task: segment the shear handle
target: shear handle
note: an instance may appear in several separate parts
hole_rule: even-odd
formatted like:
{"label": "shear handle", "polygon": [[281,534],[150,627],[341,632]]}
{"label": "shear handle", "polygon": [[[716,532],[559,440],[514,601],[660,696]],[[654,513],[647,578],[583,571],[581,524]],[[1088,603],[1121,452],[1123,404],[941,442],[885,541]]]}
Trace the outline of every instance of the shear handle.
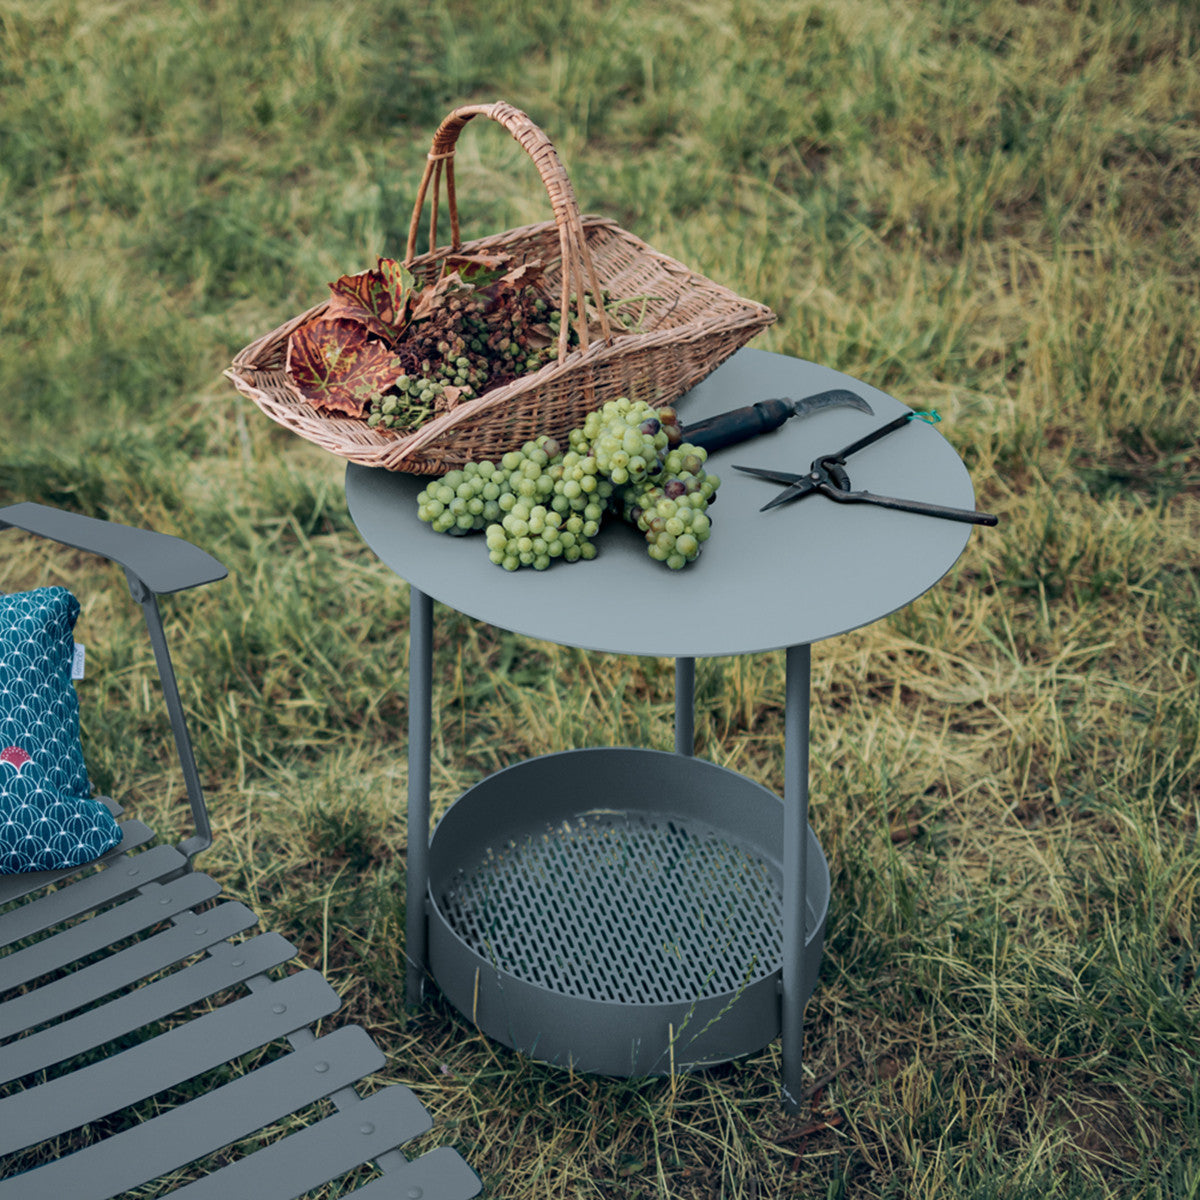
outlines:
{"label": "shear handle", "polygon": [[916,416],[916,412],[908,411],[838,451],[832,454],[823,456],[819,461],[824,464],[834,463],[843,464],[846,458],[904,425]]}
{"label": "shear handle", "polygon": [[824,494],[841,503],[866,503],[899,511],[909,512],[962,522],[988,526],[996,526],[999,520],[995,515],[971,510],[960,509],[914,500],[904,500],[863,491],[853,492],[837,487],[823,486],[819,490]]}

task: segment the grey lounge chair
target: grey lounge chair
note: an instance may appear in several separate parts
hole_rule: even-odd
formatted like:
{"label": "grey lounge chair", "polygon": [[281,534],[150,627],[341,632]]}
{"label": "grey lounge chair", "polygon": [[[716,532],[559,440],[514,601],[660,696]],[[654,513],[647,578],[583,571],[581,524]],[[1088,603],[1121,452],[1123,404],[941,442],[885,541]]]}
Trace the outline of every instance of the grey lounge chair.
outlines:
{"label": "grey lounge chair", "polygon": [[[222,579],[227,571],[211,556],[179,539],[28,503],[0,508],[0,529],[15,527],[120,563],[146,618],[197,832],[179,845],[155,844],[155,833],[134,819],[121,823],[122,841],[96,863],[74,871],[0,875],[0,1200],[112,1198],[159,1179],[157,1195],[291,1200],[372,1162],[383,1172],[353,1193],[364,1200],[467,1200],[481,1191],[480,1180],[455,1151],[442,1147],[410,1161],[399,1147],[432,1126],[430,1116],[409,1088],[396,1083],[361,1098],[354,1084],[385,1066],[385,1056],[361,1027],[347,1026],[317,1037],[309,1026],[340,1008],[339,997],[318,972],[304,969],[273,980],[267,972],[291,960],[296,948],[273,932],[234,940],[258,922],[251,910],[234,901],[215,902],[221,889],[210,877],[192,869],[192,859],[212,842],[210,827],[157,604],[157,596]],[[170,1175],[328,1098],[336,1111],[172,1191]],[[212,1071],[221,1077],[209,1090],[172,1096],[175,1087]],[[274,1042],[282,1052],[266,1064],[246,1071],[239,1060]]]}

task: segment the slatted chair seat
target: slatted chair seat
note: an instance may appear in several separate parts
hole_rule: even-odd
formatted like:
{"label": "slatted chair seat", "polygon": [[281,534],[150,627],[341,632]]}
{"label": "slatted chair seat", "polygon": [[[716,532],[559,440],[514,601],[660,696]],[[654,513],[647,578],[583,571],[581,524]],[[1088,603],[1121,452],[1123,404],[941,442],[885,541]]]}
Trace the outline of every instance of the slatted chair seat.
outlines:
{"label": "slatted chair seat", "polygon": [[[152,830],[134,819],[121,821],[122,842],[85,868],[0,876],[0,1200],[108,1200],[153,1184],[139,1195],[294,1200],[374,1164],[379,1173],[352,1193],[363,1200],[468,1200],[482,1190],[479,1178],[456,1151],[441,1147],[409,1160],[402,1147],[433,1126],[428,1112],[409,1088],[396,1082],[363,1096],[361,1083],[387,1065],[383,1052],[360,1026],[347,1025],[317,1037],[311,1026],[339,1010],[340,998],[318,971],[287,968],[297,949],[275,932],[254,932],[259,918],[191,863],[212,839],[155,597],[225,577],[222,565],[187,542],[30,503],[0,508],[0,529],[13,526],[120,562],[147,620],[197,830],[178,847],[158,842]],[[225,1148],[240,1146],[268,1129],[259,1146],[231,1159]]]}

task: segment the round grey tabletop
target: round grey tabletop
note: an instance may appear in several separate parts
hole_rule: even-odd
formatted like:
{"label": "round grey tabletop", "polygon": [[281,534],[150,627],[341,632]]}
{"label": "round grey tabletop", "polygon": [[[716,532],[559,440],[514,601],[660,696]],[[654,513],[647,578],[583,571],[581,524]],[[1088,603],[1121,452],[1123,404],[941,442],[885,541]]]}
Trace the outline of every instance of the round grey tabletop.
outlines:
{"label": "round grey tabletop", "polygon": [[[697,561],[676,572],[649,558],[641,534],[610,516],[597,536],[595,560],[508,572],[490,562],[482,533],[459,538],[435,532],[416,518],[416,497],[430,478],[350,464],[345,477],[350,514],[365,541],[384,563],[417,589],[473,618],[528,636],[590,650],[667,657],[701,657],[752,653],[822,640],[869,623],[911,602],[938,581],[956,561],[970,537],[972,525],[863,504],[843,504],[818,494],[760,512],[782,487],[732,470],[732,463],[801,473],[816,456],[839,449],[908,409],[897,400],[832,368],[748,347],[739,351],[677,402],[682,424],[770,397],[799,397],[832,388],[849,388],[872,404],[873,417],[842,406],[791,420],[775,432],[709,455],[707,469],[722,479],[710,512],[713,530]],[[847,460],[852,489],[966,509],[974,508],[974,487],[957,453],[935,427],[916,419]]]}

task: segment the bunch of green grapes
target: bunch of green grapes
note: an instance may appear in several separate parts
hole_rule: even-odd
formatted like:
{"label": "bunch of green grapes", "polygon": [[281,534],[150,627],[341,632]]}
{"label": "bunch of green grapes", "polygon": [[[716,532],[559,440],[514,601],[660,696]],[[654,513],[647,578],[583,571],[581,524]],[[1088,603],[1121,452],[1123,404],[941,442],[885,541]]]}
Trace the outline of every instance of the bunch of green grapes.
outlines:
{"label": "bunch of green grapes", "polygon": [[551,462],[549,472],[553,480],[553,494],[550,504],[554,511],[565,517],[577,515],[583,518],[585,536],[593,538],[598,531],[614,489],[612,481],[600,473],[595,457],[570,448]]}
{"label": "bunch of green grapes", "polygon": [[588,414],[583,425],[569,434],[570,447],[581,454],[594,456],[599,472],[618,486],[640,482],[661,471],[661,459],[669,446],[669,436],[657,411],[644,401],[619,398]]}
{"label": "bunch of green grapes", "polygon": [[[396,431],[418,427],[443,408],[442,399],[447,388],[457,388],[459,402],[468,401],[523,374],[531,373],[556,358],[560,317],[534,288],[507,291],[492,299],[480,294],[454,295],[412,326],[403,343],[404,354],[414,365],[387,393],[368,402],[367,425]],[[539,324],[549,327],[554,339],[548,347],[537,344],[544,340],[530,331]]]}
{"label": "bunch of green grapes", "polygon": [[553,481],[545,476],[550,457],[540,443],[548,439],[525,443],[521,450],[508,452],[496,463],[487,460],[467,463],[461,468],[451,470],[421,491],[417,498],[419,519],[430,524],[435,531],[463,535],[481,530],[498,521],[519,497],[546,496],[552,491]]}
{"label": "bunch of green grapes", "polygon": [[593,559],[597,553],[592,540],[598,532],[613,485],[594,476],[594,464],[584,462],[573,452],[562,453],[558,440],[545,435],[506,455],[500,461],[510,473],[511,502],[501,501],[503,516],[485,529],[490,560],[508,570],[530,567],[541,570],[560,558],[568,562]]}
{"label": "bunch of green grapes", "polygon": [[[462,300],[460,329],[465,351],[485,366],[487,387],[501,387],[519,376],[532,373],[557,358],[557,344],[562,315],[551,307],[537,289],[530,287],[516,290],[510,288],[490,297],[479,296]],[[569,345],[577,344],[577,335],[569,330]],[[545,346],[545,328],[549,329],[552,341]],[[544,326],[539,336],[538,326]]]}
{"label": "bunch of green grapes", "polygon": [[491,462],[469,463],[429,484],[418,496],[418,517],[439,532],[461,535],[484,530],[490,560],[509,571],[530,567],[541,571],[559,559],[570,562],[595,558],[594,540],[607,513],[614,512],[645,533],[650,556],[676,570],[695,559],[711,528],[707,510],[721,481],[705,472],[706,450],[681,442],[678,421],[673,408],[652,409],[647,403],[619,399],[588,415],[583,425],[570,433],[565,451],[557,439],[543,435]]}
{"label": "bunch of green grapes", "polygon": [[708,454],[703,448],[684,443],[670,450],[664,457],[663,470],[651,480],[621,489],[617,497],[622,518],[639,529],[645,536],[650,558],[664,562],[670,569],[681,569],[699,556],[702,543],[711,535],[711,520],[707,511],[720,484],[719,476],[708,474],[703,467]]}
{"label": "bunch of green grapes", "polygon": [[505,468],[502,461],[499,465],[488,461],[466,463],[462,468],[452,470],[430,484],[417,495],[418,517],[436,531],[461,536],[482,529],[502,516],[506,496],[510,504],[514,497],[511,471]]}
{"label": "bunch of green grapes", "polygon": [[593,559],[596,555],[596,548],[585,532],[587,523],[580,514],[565,516],[552,509],[526,498],[516,500],[498,523],[490,524],[485,531],[490,561],[510,571],[528,567],[543,571],[558,557],[568,562]]}
{"label": "bunch of green grapes", "polygon": [[552,497],[555,481],[548,472],[553,458],[559,455],[557,442],[547,437],[541,437],[505,454],[495,463],[489,461],[471,462],[450,471],[418,493],[418,517],[438,532],[463,535],[485,529],[498,522],[519,500],[539,503]]}
{"label": "bunch of green grapes", "polygon": [[419,373],[403,374],[385,393],[369,400],[366,410],[369,427],[399,430],[419,427],[434,416],[439,401],[445,392],[445,383]]}

